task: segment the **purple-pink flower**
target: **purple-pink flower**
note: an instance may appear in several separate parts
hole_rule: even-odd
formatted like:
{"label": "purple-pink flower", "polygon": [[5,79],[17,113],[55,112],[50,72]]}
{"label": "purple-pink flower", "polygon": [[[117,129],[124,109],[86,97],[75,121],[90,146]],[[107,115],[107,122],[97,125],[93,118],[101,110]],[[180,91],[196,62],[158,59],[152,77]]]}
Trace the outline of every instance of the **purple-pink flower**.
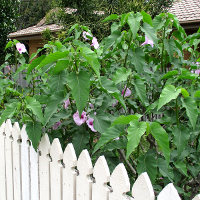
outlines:
{"label": "purple-pink flower", "polygon": [[131,90],[128,88],[126,89],[125,96],[124,93],[125,87],[122,91],[122,97],[124,94],[124,98],[125,97],[129,97],[131,94]]}
{"label": "purple-pink flower", "polygon": [[75,123],[79,126],[80,126],[84,123],[85,123],[87,119],[86,112],[84,111],[82,112],[81,117],[79,117],[79,113],[78,110],[75,114],[74,112],[73,118]]}
{"label": "purple-pink flower", "polygon": [[91,103],[89,103],[89,107],[92,109],[94,109],[94,105]]}
{"label": "purple-pink flower", "polygon": [[64,108],[67,109],[70,104],[70,102],[69,98],[65,101],[64,102]]}
{"label": "purple-pink flower", "polygon": [[61,124],[61,122],[60,121],[56,122],[53,126],[53,130],[56,130]]}
{"label": "purple-pink flower", "polygon": [[82,35],[85,40],[88,40],[88,37],[86,36],[88,36],[92,37],[90,33],[85,31],[84,30]]}
{"label": "purple-pink flower", "polygon": [[147,44],[150,44],[152,47],[153,49],[154,44],[152,40],[150,40],[146,35],[145,37],[145,42],[141,44],[143,46]]}
{"label": "purple-pink flower", "polygon": [[200,74],[200,69],[196,69],[198,70],[192,70],[191,73],[194,73],[198,75]]}
{"label": "purple-pink flower", "polygon": [[88,126],[93,132],[97,132],[94,128],[93,121],[94,123],[94,119],[93,118],[89,118],[86,122]]}
{"label": "purple-pink flower", "polygon": [[26,52],[26,48],[24,44],[21,43],[17,43],[16,46],[17,49],[20,54],[21,54]]}
{"label": "purple-pink flower", "polygon": [[91,46],[94,46],[95,49],[98,49],[99,48],[99,44],[96,37],[93,37]]}

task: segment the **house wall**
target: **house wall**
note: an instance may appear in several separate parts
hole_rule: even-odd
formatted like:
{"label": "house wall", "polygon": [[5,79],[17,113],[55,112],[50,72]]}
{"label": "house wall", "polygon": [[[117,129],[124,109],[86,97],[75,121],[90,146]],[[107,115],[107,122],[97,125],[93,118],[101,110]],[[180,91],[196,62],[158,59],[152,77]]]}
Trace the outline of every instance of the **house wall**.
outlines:
{"label": "house wall", "polygon": [[31,55],[33,53],[37,52],[38,48],[39,48],[43,47],[44,43],[43,43],[42,39],[37,39],[39,40],[29,40],[29,55]]}

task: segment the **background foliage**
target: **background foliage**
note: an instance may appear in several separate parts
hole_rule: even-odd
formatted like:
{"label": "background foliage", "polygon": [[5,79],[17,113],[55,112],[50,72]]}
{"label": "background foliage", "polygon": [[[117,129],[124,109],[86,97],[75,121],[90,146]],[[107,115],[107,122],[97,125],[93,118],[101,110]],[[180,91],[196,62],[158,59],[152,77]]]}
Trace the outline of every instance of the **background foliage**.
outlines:
{"label": "background foliage", "polygon": [[[30,57],[28,63],[23,54],[19,54],[16,48],[17,40],[11,41],[7,44],[6,49],[12,49],[16,53],[7,56],[6,63],[0,67],[9,69],[5,74],[1,73],[0,86],[0,108],[1,115],[0,124],[8,118],[27,125],[26,130],[33,145],[36,150],[43,133],[47,133],[52,141],[55,138],[59,138],[63,148],[72,141],[78,155],[84,147],[88,149],[94,162],[102,154],[104,154],[111,170],[120,162],[124,163],[133,181],[140,173],[147,171],[154,186],[155,191],[160,191],[168,182],[173,182],[184,200],[189,199],[199,191],[200,179],[200,117],[200,71],[198,46],[200,42],[200,31],[188,37],[174,15],[161,13],[153,18],[147,13],[143,11],[139,13],[130,12],[122,15],[112,14],[105,19],[104,23],[111,23],[111,34],[103,39],[99,46],[94,46],[95,36],[86,26],[75,24],[69,29],[64,40],[49,41],[44,47]],[[27,84],[24,88],[19,83],[19,73],[23,73]],[[41,50],[46,50],[47,55],[37,56]],[[16,61],[14,66],[7,67],[13,59]],[[185,52],[190,52],[189,57],[185,60]]]}

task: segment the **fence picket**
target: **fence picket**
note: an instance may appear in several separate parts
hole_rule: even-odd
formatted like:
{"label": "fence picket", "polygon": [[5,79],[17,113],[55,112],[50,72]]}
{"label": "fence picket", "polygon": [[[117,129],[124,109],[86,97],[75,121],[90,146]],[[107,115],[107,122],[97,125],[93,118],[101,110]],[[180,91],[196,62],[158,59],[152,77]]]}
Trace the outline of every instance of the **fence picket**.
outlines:
{"label": "fence picket", "polygon": [[[38,152],[35,152],[32,145],[29,144],[29,140],[26,131],[26,126],[23,126],[21,130],[18,123],[16,123],[12,126],[11,121],[7,119],[0,127],[0,200],[84,200],[156,200],[151,182],[147,173],[145,172],[140,175],[135,182],[132,188],[132,197],[125,194],[130,191],[130,184],[126,169],[122,163],[115,168],[111,176],[107,163],[104,156],[100,156],[96,162],[94,168],[93,168],[90,156],[87,150],[83,150],[77,160],[76,154],[72,143],[68,144],[64,152],[62,150],[59,140],[55,139],[51,145],[49,141],[48,135],[44,135],[39,145]],[[169,183],[158,195],[157,200],[181,200],[180,196],[172,183]],[[194,200],[200,200],[200,194],[191,199]],[[110,180],[111,189],[107,186]],[[78,172],[75,170],[77,166]],[[94,179],[91,177],[93,173]]]}
{"label": "fence picket", "polygon": [[6,176],[5,171],[6,173],[5,168],[5,132],[4,134],[5,128],[5,123],[3,123],[0,127],[0,160],[1,158],[0,165],[0,190],[1,188],[0,195],[0,199],[5,200],[3,199],[7,200],[6,195]]}
{"label": "fence picket", "polygon": [[92,173],[93,168],[91,160],[89,154],[87,150],[83,150],[80,155],[78,159],[77,166],[79,173],[79,174],[77,177],[76,187],[77,191],[76,192],[77,196],[76,199],[79,200],[91,200],[92,198],[92,180],[89,178]]}
{"label": "fence picket", "polygon": [[111,176],[110,180],[110,184],[113,190],[109,195],[109,200],[127,200],[126,196],[125,194],[130,191],[130,184],[126,169],[125,168],[123,164],[121,163],[115,168]]}
{"label": "fence picket", "polygon": [[137,179],[134,184],[132,188],[132,195],[134,198],[134,200],[153,200],[155,199],[154,190],[153,192],[153,187],[149,178],[149,177],[146,172],[144,173],[142,173]]}
{"label": "fence picket", "polygon": [[54,140],[50,149],[50,155],[52,159],[52,161],[50,164],[50,169],[51,185],[54,187],[51,187],[51,200],[62,200],[62,168],[61,161],[63,158],[63,154],[62,149],[60,143],[58,139],[54,139]]}
{"label": "fence picket", "polygon": [[49,155],[50,151],[50,144],[49,139],[47,134],[45,134],[42,138],[39,146],[39,150],[40,154],[39,159],[39,178],[40,196],[40,200],[41,200],[45,199],[50,200],[50,159],[48,155]]}
{"label": "fence picket", "polygon": [[180,196],[179,196],[177,191],[172,183],[171,183],[166,186],[165,187],[159,194],[157,198],[157,200],[181,200]]}
{"label": "fence picket", "polygon": [[77,164],[77,159],[73,145],[71,144],[72,143],[68,144],[64,152],[63,159],[63,160],[65,167],[63,170],[63,200],[67,200],[65,199],[71,200],[75,200],[76,190],[76,179],[77,173],[75,172],[75,168]]}
{"label": "fence picket", "polygon": [[5,128],[6,139],[5,142],[5,147],[6,165],[6,174],[7,194],[7,200],[13,200],[14,198],[14,194],[13,177],[13,159],[12,142],[12,125],[10,120],[9,119],[6,121]]}
{"label": "fence picket", "polygon": [[39,185],[38,174],[39,176],[38,172],[39,168],[38,170],[38,151],[37,153],[31,144],[30,149],[30,177],[31,181],[30,179],[31,191],[30,190],[31,194],[31,200],[39,200]]}
{"label": "fence picket", "polygon": [[25,125],[22,127],[21,134],[22,141],[21,146],[21,165],[22,187],[22,200],[30,200],[30,167],[29,163],[30,157],[29,148],[28,137],[26,131],[26,127]]}
{"label": "fence picket", "polygon": [[200,200],[200,194],[196,196],[192,199],[195,200]]}
{"label": "fence picket", "polygon": [[110,190],[109,189],[107,185],[110,179],[110,172],[106,161],[104,156],[100,156],[97,161],[94,167],[93,171],[93,175],[95,179],[95,183],[92,186],[92,200],[108,200]]}
{"label": "fence picket", "polygon": [[14,190],[14,199],[17,200],[21,200],[22,198],[21,178],[21,146],[20,141],[21,137],[19,124],[16,122],[13,127],[12,129],[13,143],[13,172]]}

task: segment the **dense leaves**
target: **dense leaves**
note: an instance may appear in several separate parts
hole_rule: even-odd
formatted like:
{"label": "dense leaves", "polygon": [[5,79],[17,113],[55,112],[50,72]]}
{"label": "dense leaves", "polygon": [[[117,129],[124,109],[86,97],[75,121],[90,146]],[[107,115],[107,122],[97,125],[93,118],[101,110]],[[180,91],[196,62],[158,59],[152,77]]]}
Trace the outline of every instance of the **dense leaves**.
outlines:
{"label": "dense leaves", "polygon": [[[114,21],[111,26],[110,35],[101,41],[95,38],[96,36],[88,27],[76,24],[72,27],[63,41],[49,41],[44,47],[46,54],[36,57],[40,50],[31,56],[29,64],[24,58],[24,54],[19,54],[15,46],[18,41],[9,41],[7,48],[15,49],[15,55],[10,54],[6,56],[7,62],[0,67],[4,69],[4,73],[0,73],[0,112],[1,116],[0,123],[9,118],[27,126],[26,130],[33,145],[36,150],[43,133],[47,133],[52,143],[54,138],[59,138],[63,150],[70,141],[74,144],[75,149],[78,154],[84,149],[88,149],[94,162],[101,154],[105,155],[112,170],[120,161],[125,164],[132,181],[142,172],[147,171],[157,191],[162,187],[170,182],[175,182],[184,200],[191,199],[193,194],[197,193],[200,161],[200,120],[199,116],[200,110],[200,64],[196,61],[200,58],[200,53],[196,51],[199,40],[199,34],[187,36],[175,17],[170,14],[161,14],[152,19],[150,15],[144,12],[138,13],[129,13],[121,15],[112,15],[104,21],[111,24],[110,20]],[[15,58],[16,65],[11,65],[11,57]],[[190,52],[186,61],[184,52]],[[23,82],[19,77],[24,76]]]}

